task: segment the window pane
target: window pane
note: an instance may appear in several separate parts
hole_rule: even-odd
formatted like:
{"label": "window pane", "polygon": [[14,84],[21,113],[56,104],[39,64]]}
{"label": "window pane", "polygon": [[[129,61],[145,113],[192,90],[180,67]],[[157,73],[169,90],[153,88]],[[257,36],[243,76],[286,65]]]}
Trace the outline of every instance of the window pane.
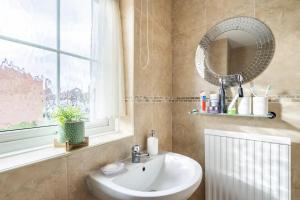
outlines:
{"label": "window pane", "polygon": [[0,25],[0,34],[10,37],[51,47],[56,47],[56,1],[54,0],[1,0]]}
{"label": "window pane", "polygon": [[[33,126],[47,125],[50,123],[49,119],[50,113],[55,106],[56,98],[56,54],[54,53],[6,41],[0,40],[0,60],[2,64],[0,68],[0,129],[17,129],[35,127]],[[3,61],[7,58],[7,62]]]}
{"label": "window pane", "polygon": [[62,0],[61,3],[61,50],[69,52],[76,54],[82,55],[83,56],[90,57],[91,35],[91,0]]}
{"label": "window pane", "polygon": [[61,55],[61,74],[60,78],[61,82],[60,89],[61,87],[60,96],[60,105],[68,105],[79,106],[84,112],[89,113],[89,99],[90,77],[90,62],[85,60],[65,55]]}

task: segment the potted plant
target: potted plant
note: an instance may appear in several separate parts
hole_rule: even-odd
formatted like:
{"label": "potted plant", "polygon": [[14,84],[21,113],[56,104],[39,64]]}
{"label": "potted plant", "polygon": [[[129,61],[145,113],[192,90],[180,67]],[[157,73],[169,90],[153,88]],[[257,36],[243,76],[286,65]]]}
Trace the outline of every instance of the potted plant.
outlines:
{"label": "potted plant", "polygon": [[65,107],[59,107],[52,113],[53,117],[57,122],[59,126],[59,128],[57,138],[58,142],[61,143],[69,142],[69,144],[79,144],[83,142],[84,141],[85,131],[83,117],[84,114],[81,112],[80,108],[71,106],[67,106]]}

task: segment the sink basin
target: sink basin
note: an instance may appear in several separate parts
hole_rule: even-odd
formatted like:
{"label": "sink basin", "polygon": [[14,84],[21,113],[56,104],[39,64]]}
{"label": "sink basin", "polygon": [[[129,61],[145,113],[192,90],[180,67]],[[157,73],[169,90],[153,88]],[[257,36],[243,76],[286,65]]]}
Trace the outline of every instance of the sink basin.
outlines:
{"label": "sink basin", "polygon": [[131,163],[128,161],[125,165],[126,170],[118,175],[108,176],[99,171],[91,173],[87,179],[87,183],[90,190],[97,198],[104,200],[187,200],[199,186],[202,178],[202,168],[197,162],[190,158],[179,154],[169,152],[155,156],[154,156],[145,162],[141,163]]}

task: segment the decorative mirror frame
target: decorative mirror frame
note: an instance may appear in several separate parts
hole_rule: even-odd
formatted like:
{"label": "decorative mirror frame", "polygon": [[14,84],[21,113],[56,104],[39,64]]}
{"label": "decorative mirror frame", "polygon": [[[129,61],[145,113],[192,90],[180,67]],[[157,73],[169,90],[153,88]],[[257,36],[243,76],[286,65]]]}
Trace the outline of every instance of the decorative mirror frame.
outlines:
{"label": "decorative mirror frame", "polygon": [[275,40],[272,32],[270,28],[264,23],[256,18],[250,17],[240,16],[242,17],[235,17],[224,20],[212,27],[204,36],[201,40],[198,46],[196,51],[195,62],[198,73],[200,74],[202,78],[215,85],[220,85],[219,79],[222,78],[224,85],[228,87],[237,85],[237,74],[229,75],[220,75],[211,70],[206,61],[208,57],[207,52],[209,45],[220,35],[226,32],[234,30],[239,30],[244,31],[250,34],[255,37],[256,43],[256,53],[254,58],[244,71],[239,74],[243,76],[243,83],[251,81],[265,70],[271,61],[273,57],[275,50]]}

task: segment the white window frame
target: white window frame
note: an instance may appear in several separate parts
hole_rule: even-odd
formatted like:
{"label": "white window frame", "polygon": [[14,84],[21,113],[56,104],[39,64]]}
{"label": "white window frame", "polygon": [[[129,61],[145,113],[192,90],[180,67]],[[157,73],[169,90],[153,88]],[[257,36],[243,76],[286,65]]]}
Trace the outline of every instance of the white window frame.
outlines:
{"label": "white window frame", "polygon": [[[33,148],[46,145],[53,144],[55,137],[57,133],[57,125],[53,125],[46,127],[40,127],[24,129],[7,131],[0,132],[0,154],[2,154],[21,150]],[[85,127],[86,131],[86,136],[98,135],[102,135],[108,132],[114,131],[118,132],[117,119],[111,118],[100,121],[96,122],[87,122]]]}
{"label": "white window frame", "polygon": [[[32,148],[52,144],[57,132],[57,125],[48,125],[50,126],[27,128],[29,129],[12,130],[4,131],[0,132],[0,154]],[[10,41],[11,42],[39,49],[50,51],[56,53],[57,57],[57,68],[54,70],[57,70],[57,105],[59,105],[60,81],[60,55],[66,55],[84,60],[89,61],[91,66],[92,62],[98,62],[91,58],[68,52],[60,50],[60,32],[60,21],[61,23],[60,14],[60,4],[61,0],[56,0],[57,8],[56,12],[57,24],[56,32],[57,36],[57,41],[56,48],[53,48],[30,42],[14,38],[8,36],[0,35],[0,40]],[[100,135],[106,132],[117,131],[118,127],[116,121],[118,120],[115,118],[108,118],[110,119],[105,119],[94,122],[86,122],[86,136],[96,135]]]}

